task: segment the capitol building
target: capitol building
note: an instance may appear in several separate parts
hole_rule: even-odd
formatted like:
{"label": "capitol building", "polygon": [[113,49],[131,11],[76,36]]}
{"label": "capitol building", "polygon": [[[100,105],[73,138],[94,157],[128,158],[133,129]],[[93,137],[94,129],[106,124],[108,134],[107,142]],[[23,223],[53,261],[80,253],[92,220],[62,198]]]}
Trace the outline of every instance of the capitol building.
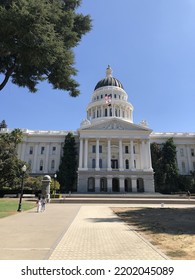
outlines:
{"label": "capitol building", "polygon": [[[97,83],[92,94],[91,99],[86,109],[86,119],[82,121],[78,130],[73,132],[78,148],[78,175],[77,192],[82,193],[119,193],[144,192],[151,193],[155,192],[154,185],[154,174],[152,166],[150,144],[154,142],[162,144],[172,137],[177,149],[177,162],[179,173],[183,175],[189,175],[191,171],[195,171],[195,133],[169,133],[153,132],[144,120],[139,124],[133,123],[133,115],[134,107],[128,99],[128,95],[120,81],[112,76],[112,67],[108,66],[105,77]],[[29,164],[32,175],[43,175],[47,174],[53,176],[59,167],[65,138],[69,131],[55,131],[29,130],[22,130],[24,135],[22,143],[18,145],[18,157]],[[4,132],[10,131],[5,127]]]}

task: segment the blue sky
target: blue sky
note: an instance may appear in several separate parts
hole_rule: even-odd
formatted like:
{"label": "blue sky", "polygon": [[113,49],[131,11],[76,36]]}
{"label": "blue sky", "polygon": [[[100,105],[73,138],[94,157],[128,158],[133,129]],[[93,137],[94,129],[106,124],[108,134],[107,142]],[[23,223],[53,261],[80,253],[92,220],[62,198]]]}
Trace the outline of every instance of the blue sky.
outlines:
{"label": "blue sky", "polygon": [[39,84],[39,90],[36,94],[29,93],[27,89],[17,87],[10,82],[4,90],[0,92],[0,121],[5,119],[9,128],[24,128],[42,130],[75,130],[79,127],[81,122],[86,116],[86,108],[91,99],[94,88],[98,81],[105,77],[105,73],[108,63],[113,68],[113,76],[120,80],[129,96],[129,101],[134,105],[134,123],[139,123],[142,119],[147,120],[150,128],[157,132],[195,132],[195,0],[83,0],[79,11],[85,14],[90,14],[93,21],[93,27],[90,33],[84,36],[80,44],[75,50],[75,65],[78,71],[77,80],[80,84],[80,97],[72,98],[65,92],[54,90],[47,82]]}

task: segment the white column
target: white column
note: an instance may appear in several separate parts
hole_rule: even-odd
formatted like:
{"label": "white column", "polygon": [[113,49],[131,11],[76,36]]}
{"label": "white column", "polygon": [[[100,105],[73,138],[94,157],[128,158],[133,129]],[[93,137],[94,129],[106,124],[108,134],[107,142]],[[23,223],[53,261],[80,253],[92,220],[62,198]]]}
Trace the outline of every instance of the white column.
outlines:
{"label": "white column", "polygon": [[141,143],[141,157],[142,169],[146,169],[146,162],[145,147],[145,140],[142,140]]}
{"label": "white column", "polygon": [[44,173],[48,173],[49,172],[48,168],[49,169],[48,167],[49,163],[49,149],[50,145],[48,143],[46,146],[46,154],[44,168]]}
{"label": "white column", "polygon": [[96,175],[95,178],[95,192],[99,193],[100,191],[100,179],[99,175]]}
{"label": "white column", "polygon": [[35,150],[33,151],[34,155],[33,164],[32,173],[36,173],[37,171],[37,166],[38,168],[37,163],[38,150],[39,144],[36,144],[35,146]]}
{"label": "white column", "polygon": [[85,148],[84,153],[85,151],[84,160],[84,168],[87,169],[88,169],[88,139],[85,139]]}
{"label": "white column", "polygon": [[95,118],[97,118],[97,110],[98,110],[96,105],[95,110]]}
{"label": "white column", "polygon": [[150,142],[151,141],[147,140],[147,144],[148,156],[148,169],[151,169],[152,171],[152,167],[151,154]]}
{"label": "white column", "polygon": [[119,140],[119,169],[120,171],[124,170],[123,165],[123,155],[122,144],[122,140]]}
{"label": "white column", "polygon": [[108,143],[107,156],[107,170],[111,170],[111,141],[112,140],[108,139]]}
{"label": "white column", "polygon": [[124,182],[124,176],[121,175],[119,178],[120,190],[121,193],[124,193],[125,189]]}
{"label": "white column", "polygon": [[21,160],[25,161],[25,157],[26,147],[26,143],[23,142],[22,145],[21,158]]}
{"label": "white column", "polygon": [[135,177],[130,178],[132,179],[132,191],[133,193],[137,192],[137,178]]}
{"label": "white column", "polygon": [[100,170],[99,165],[99,139],[96,139],[96,166],[95,170]]}
{"label": "white column", "polygon": [[80,138],[80,143],[79,158],[79,169],[82,169],[83,165],[83,140],[84,139]]}
{"label": "white column", "polygon": [[112,191],[112,177],[113,176],[109,175],[107,177],[107,187],[108,193],[111,193]]}
{"label": "white column", "polygon": [[191,152],[190,147],[186,147],[187,149],[187,156],[188,164],[189,168],[188,173],[193,170],[192,166],[191,157]]}
{"label": "white column", "polygon": [[130,141],[130,146],[131,158],[130,165],[130,169],[134,169],[134,155],[133,144],[133,140]]}

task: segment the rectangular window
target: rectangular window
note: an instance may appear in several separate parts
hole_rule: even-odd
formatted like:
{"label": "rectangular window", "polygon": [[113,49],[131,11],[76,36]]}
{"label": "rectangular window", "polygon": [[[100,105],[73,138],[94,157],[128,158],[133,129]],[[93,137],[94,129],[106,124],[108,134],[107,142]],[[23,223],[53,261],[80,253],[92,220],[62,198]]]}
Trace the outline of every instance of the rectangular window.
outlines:
{"label": "rectangular window", "polygon": [[99,153],[102,153],[102,145],[100,145],[99,148]]}
{"label": "rectangular window", "polygon": [[52,148],[52,154],[54,155],[56,152],[56,147],[54,145]]}
{"label": "rectangular window", "polygon": [[186,172],[185,162],[182,162],[182,173],[185,174]]}
{"label": "rectangular window", "polygon": [[191,156],[195,157],[193,156],[195,156],[195,153],[194,149],[191,149]]}
{"label": "rectangular window", "polygon": [[31,146],[29,151],[29,155],[30,153],[32,156],[33,152],[33,147]]}
{"label": "rectangular window", "polygon": [[43,160],[40,161],[40,166],[39,170],[42,171],[43,171]]}
{"label": "rectangular window", "polygon": [[180,150],[180,156],[184,156],[184,149],[182,147]]}
{"label": "rectangular window", "polygon": [[129,152],[129,147],[127,146],[125,146],[125,153],[128,154]]}
{"label": "rectangular window", "polygon": [[44,154],[45,147],[41,147],[41,154]]}
{"label": "rectangular window", "polygon": [[96,153],[96,146],[94,144],[92,147],[92,153]]}
{"label": "rectangular window", "polygon": [[126,159],[125,164],[126,169],[129,169],[129,160],[127,160]]}
{"label": "rectangular window", "polygon": [[96,160],[94,159],[92,159],[92,168],[95,168],[96,166]]}
{"label": "rectangular window", "polygon": [[55,166],[55,161],[53,159],[51,162],[51,170],[54,170]]}

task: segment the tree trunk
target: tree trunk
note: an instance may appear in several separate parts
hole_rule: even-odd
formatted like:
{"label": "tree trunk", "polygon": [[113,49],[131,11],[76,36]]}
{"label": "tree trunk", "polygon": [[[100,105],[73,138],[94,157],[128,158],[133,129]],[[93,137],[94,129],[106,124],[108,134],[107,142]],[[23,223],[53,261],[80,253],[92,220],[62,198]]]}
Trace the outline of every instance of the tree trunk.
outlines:
{"label": "tree trunk", "polygon": [[15,69],[16,65],[15,64],[10,68],[8,69],[6,75],[5,73],[5,77],[3,81],[0,85],[0,91],[4,88],[8,81],[10,77]]}

